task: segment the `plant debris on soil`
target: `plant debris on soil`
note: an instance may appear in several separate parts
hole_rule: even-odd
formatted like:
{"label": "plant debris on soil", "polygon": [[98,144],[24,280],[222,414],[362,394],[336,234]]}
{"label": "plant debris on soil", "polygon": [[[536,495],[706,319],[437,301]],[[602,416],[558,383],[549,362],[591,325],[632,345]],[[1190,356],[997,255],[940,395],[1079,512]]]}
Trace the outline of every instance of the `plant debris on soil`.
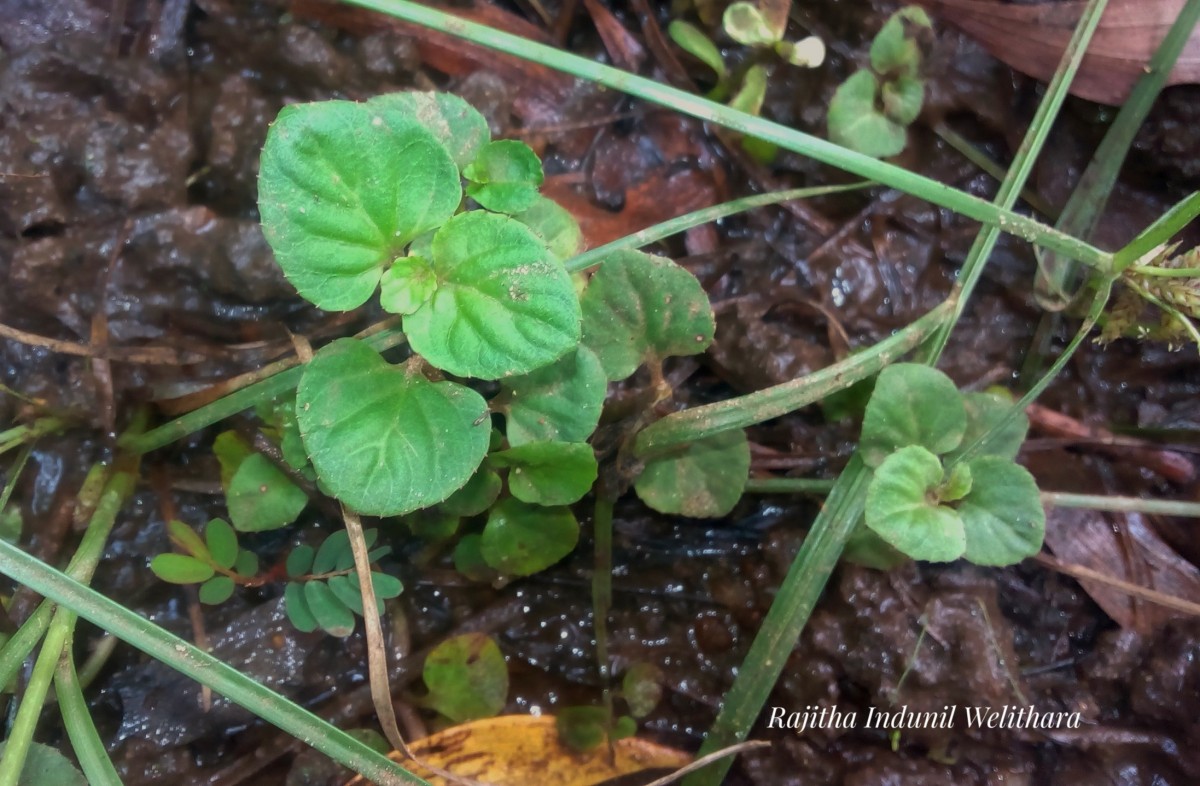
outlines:
{"label": "plant debris on soil", "polygon": [[[256,165],[268,125],[285,103],[435,88],[460,94],[486,114],[496,136],[523,138],[545,159],[546,193],[576,214],[591,246],[715,202],[774,187],[846,180],[839,172],[787,153],[765,168],[705,125],[553,72],[363,12],[307,0],[117,2],[0,0],[0,325],[0,382],[75,426],[38,444],[13,498],[23,517],[22,546],[43,560],[61,564],[76,542],[72,504],[89,465],[111,451],[111,436],[140,404],[169,417],[212,384],[294,353],[293,335],[315,344],[364,328],[378,313],[324,314],[302,303],[282,277],[260,232],[255,205]],[[889,572],[839,566],[768,704],[794,711],[835,705],[842,711],[1012,705],[1081,714],[1080,729],[915,729],[815,729],[801,735],[760,722],[752,736],[775,743],[740,759],[732,784],[1192,784],[1200,781],[1200,622],[1029,562],[1003,570],[910,563]],[[912,321],[947,294],[976,227],[902,194],[881,190],[762,210],[689,232],[664,248],[704,282],[720,319],[713,351],[666,369],[685,403],[705,403],[810,373]],[[697,748],[820,502],[816,499],[748,496],[727,520],[701,523],[654,515],[630,498],[617,506],[612,653],[616,670],[640,660],[662,667],[667,693],[640,733],[684,750]],[[242,592],[192,621],[185,592],[154,579],[147,561],[167,548],[166,519],[200,523],[224,513],[210,429],[145,457],[139,491],[122,512],[93,586],[188,639],[201,629],[214,655],[346,728],[373,726],[361,633],[344,640],[296,632],[281,611],[282,584]],[[1036,421],[1021,457],[1044,489],[1194,499],[1200,491],[1191,468],[1200,402],[1195,351],[1122,341],[1082,351],[1041,403],[1083,430],[1071,436]],[[550,571],[496,590],[460,578],[448,561],[395,533],[389,567],[407,587],[390,612],[393,682],[402,698],[428,650],[453,632],[486,631],[497,637],[513,675],[507,713],[542,713],[599,700],[591,621],[590,544]],[[282,782],[301,745],[216,696],[207,710],[201,687],[121,644],[86,695],[121,776],[127,785]],[[1151,516],[1074,512],[1049,516],[1047,548],[1061,560],[1199,602],[1200,539],[1193,525]],[[953,28],[940,28],[932,57],[926,120],[949,123],[1001,161],[1018,143],[1039,96],[1038,83],[1010,71]],[[687,67],[662,55],[669,4],[545,2],[551,26],[519,4],[477,2],[462,13],[663,79],[688,78]],[[1041,316],[1030,292],[1034,262],[1027,245],[1004,240],[940,367],[967,390],[1014,383]],[[1096,243],[1122,243],[1200,182],[1195,145],[1196,87],[1167,91],[1140,136]],[[831,47],[822,69],[778,68],[772,77],[764,115],[820,135],[827,103],[893,5],[804,2],[801,21]],[[851,453],[857,427],[809,409],[752,430],[753,472],[832,478]],[[1074,99],[1052,137],[1033,185],[1048,204],[1062,205],[1111,113]],[[902,164],[979,195],[991,196],[996,184],[927,131],[928,121],[912,133]],[[287,530],[243,538],[243,546],[276,558],[296,537]],[[0,393],[0,424],[28,420],[35,405]],[[1114,448],[1096,429],[1146,435],[1140,450]],[[7,616],[19,625],[37,598],[17,587]],[[314,505],[300,523],[332,532],[341,521]],[[1163,474],[1160,435],[1174,442],[1182,472]],[[69,747],[50,714],[37,739]],[[90,647],[101,633],[81,624],[79,642]]]}

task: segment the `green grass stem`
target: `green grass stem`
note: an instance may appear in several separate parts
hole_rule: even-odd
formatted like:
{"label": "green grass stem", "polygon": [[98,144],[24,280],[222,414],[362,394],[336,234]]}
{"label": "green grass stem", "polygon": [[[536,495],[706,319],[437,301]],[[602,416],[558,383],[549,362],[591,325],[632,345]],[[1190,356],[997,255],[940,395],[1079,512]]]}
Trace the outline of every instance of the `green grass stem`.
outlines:
{"label": "green grass stem", "polygon": [[948,321],[955,308],[955,302],[952,297],[898,332],[869,348],[812,374],[756,392],[715,403],[687,409],[668,415],[640,432],[634,443],[634,455],[646,460],[671,448],[728,430],[746,427],[778,417],[818,401],[872,375],[912,350]]}
{"label": "green grass stem", "polygon": [[89,786],[121,786],[121,780],[97,731],[82,691],[81,682],[76,670],[73,654],[69,645],[64,651],[55,671],[54,687],[64,725],[76,757]]}
{"label": "green grass stem", "polygon": [[[1188,0],[1148,62],[1147,67],[1106,133],[1057,220],[1055,227],[1081,240],[1090,238],[1102,215],[1119,173],[1134,139],[1166,81],[1200,17],[1200,0]],[[1065,308],[1073,299],[1077,290],[1078,266],[1073,260],[1059,258],[1054,252],[1044,252],[1040,254],[1038,277],[1035,282],[1035,294],[1043,307],[1055,311]]]}
{"label": "green grass stem", "polygon": [[1109,269],[1112,255],[1029,218],[1004,209],[942,183],[807,134],[666,85],[517,36],[457,17],[438,9],[403,0],[344,0],[344,2],[379,12],[576,76],[779,146],[936,204],[1103,270]]}
{"label": "green grass stem", "polygon": [[204,685],[347,767],[380,784],[428,786],[427,782],[315,715],[182,639],[10,544],[0,541],[0,572],[130,644],[145,653]]}
{"label": "green grass stem", "polygon": [[580,254],[566,261],[567,272],[579,272],[599,263],[610,254],[621,250],[641,248],[692,228],[759,207],[862,189],[873,184],[868,181],[852,184],[791,189],[771,192],[740,198],[689,213],[660,223]]}

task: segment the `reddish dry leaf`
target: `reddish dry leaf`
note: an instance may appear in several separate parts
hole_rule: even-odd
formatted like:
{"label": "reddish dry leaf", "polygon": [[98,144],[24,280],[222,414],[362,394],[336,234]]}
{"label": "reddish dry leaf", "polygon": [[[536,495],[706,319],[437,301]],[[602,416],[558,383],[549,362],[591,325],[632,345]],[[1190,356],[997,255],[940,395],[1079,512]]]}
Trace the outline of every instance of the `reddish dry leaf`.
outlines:
{"label": "reddish dry leaf", "polygon": [[[1048,510],[1045,543],[1061,561],[1085,566],[1113,578],[1195,603],[1200,602],[1200,570],[1179,555],[1159,537],[1145,516],[1138,514],[1108,514],[1095,511],[1053,508]],[[1161,605],[1134,597],[1118,588],[1100,582],[1080,580],[1080,584],[1090,597],[1119,625],[1145,633],[1155,630],[1180,613]]]}
{"label": "reddish dry leaf", "polygon": [[[978,40],[993,55],[1011,67],[1044,81],[1049,81],[1055,71],[1084,6],[1083,2],[1050,2],[1031,5],[1013,5],[987,0],[917,0],[935,11],[941,17]],[[1110,0],[1071,88],[1073,94],[1096,102],[1115,105],[1123,102],[1187,0]],[[1200,31],[1199,27],[1192,34],[1167,81],[1169,85],[1200,83]]]}
{"label": "reddish dry leaf", "polygon": [[645,50],[639,42],[599,0],[584,0],[584,4],[614,65],[628,71],[637,72],[645,59]]}

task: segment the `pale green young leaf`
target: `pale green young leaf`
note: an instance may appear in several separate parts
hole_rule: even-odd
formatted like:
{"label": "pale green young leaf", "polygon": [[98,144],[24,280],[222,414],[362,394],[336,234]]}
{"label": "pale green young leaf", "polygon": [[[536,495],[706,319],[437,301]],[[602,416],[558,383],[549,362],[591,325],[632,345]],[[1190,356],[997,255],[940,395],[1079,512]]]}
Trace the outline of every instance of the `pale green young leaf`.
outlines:
{"label": "pale green young leaf", "polygon": [[161,579],[170,583],[183,584],[199,583],[210,579],[216,573],[212,565],[188,555],[169,553],[156,555],[151,561],[150,566],[153,573]]}
{"label": "pale green young leaf", "polygon": [[203,561],[210,559],[209,548],[197,532],[180,520],[171,520],[167,525],[168,535],[173,543],[187,552]]}
{"label": "pale green young leaf", "polygon": [[924,81],[918,78],[907,76],[901,76],[883,83],[881,93],[883,111],[887,118],[903,126],[907,126],[916,120],[920,113],[924,99]]}
{"label": "pale green young leaf", "polygon": [[380,305],[388,312],[404,315],[411,314],[432,297],[437,285],[436,278],[428,261],[421,257],[409,256],[400,258],[381,275]]}
{"label": "pale green young leaf", "polygon": [[404,91],[375,97],[366,102],[369,107],[380,110],[387,124],[401,127],[408,122],[415,121],[431,132],[444,146],[460,169],[467,166],[490,139],[490,131],[486,119],[465,100],[451,93],[435,92]]}
{"label": "pale green young leaf", "polygon": [[920,37],[931,29],[931,22],[925,10],[916,6],[908,6],[894,13],[875,36],[870,49],[871,67],[879,74],[887,77],[898,76],[917,76],[922,59]]}
{"label": "pale green young leaf", "polygon": [[860,449],[867,466],[876,467],[891,453],[906,446],[921,445],[937,456],[951,451],[961,443],[967,421],[963,398],[952,381],[942,372],[917,363],[898,363],[887,367],[880,373],[864,416]]}
{"label": "pale green young leaf", "polygon": [[227,490],[227,503],[230,519],[236,529],[246,532],[266,531],[280,528],[293,522],[308,504],[308,498],[304,491],[294,484],[291,479],[262,454],[253,453],[240,464],[229,483]]}
{"label": "pale green young leaf", "polygon": [[972,456],[995,456],[1011,460],[1016,457],[1025,439],[1029,426],[1028,418],[1024,412],[1009,413],[1013,406],[1012,398],[985,391],[968,393],[962,396],[967,416],[966,427],[962,440],[957,448],[946,455],[946,461],[957,459],[987,435],[987,439],[973,452]]}
{"label": "pale green young leaf", "polygon": [[705,33],[695,26],[685,21],[675,20],[668,25],[667,32],[669,37],[682,49],[708,66],[715,74],[718,82],[723,82],[727,77],[727,69],[722,55],[717,47]]}
{"label": "pale green young leaf", "polygon": [[722,25],[727,34],[737,42],[746,46],[761,46],[770,44],[781,39],[783,35],[784,30],[773,30],[765,17],[753,3],[741,0],[730,5],[726,10],[722,19]]}
{"label": "pale green young leaf", "polygon": [[530,147],[519,140],[497,140],[483,146],[474,161],[463,169],[463,175],[468,181],[467,194],[488,210],[504,213],[519,213],[532,207],[538,196],[538,191],[544,179],[541,161]]}
{"label": "pale green young leaf", "polygon": [[903,150],[906,142],[906,133],[904,127],[885,116],[876,106],[879,89],[878,80],[870,71],[860,70],[853,74],[837,88],[829,105],[827,119],[830,140],[860,153],[878,158],[884,158],[898,154]]}
{"label": "pale green young leaf", "polygon": [[1014,564],[1040,551],[1045,533],[1045,516],[1036,482],[1029,472],[1010,460],[993,456],[984,456],[966,462],[975,479],[970,492],[962,500],[959,510],[966,534],[966,558],[975,564],[997,566]]}
{"label": "pale green young leaf", "polygon": [[901,552],[914,559],[935,562],[952,561],[962,556],[966,547],[964,525],[957,512],[938,503],[933,496],[943,477],[943,468],[937,457],[923,446],[914,444],[900,449],[890,455],[877,468],[868,488],[864,512],[866,524],[885,541]]}

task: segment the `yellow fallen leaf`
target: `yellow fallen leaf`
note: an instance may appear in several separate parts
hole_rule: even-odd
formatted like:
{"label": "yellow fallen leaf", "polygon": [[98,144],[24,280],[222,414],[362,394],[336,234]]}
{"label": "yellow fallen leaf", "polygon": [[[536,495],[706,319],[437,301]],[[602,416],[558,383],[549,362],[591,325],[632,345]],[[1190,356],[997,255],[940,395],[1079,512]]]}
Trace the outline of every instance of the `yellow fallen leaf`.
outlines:
{"label": "yellow fallen leaf", "polygon": [[[614,778],[650,769],[674,770],[691,762],[690,754],[636,738],[623,739],[614,743],[612,758],[606,746],[583,754],[561,745],[554,717],[513,715],[475,721],[453,727],[410,744],[413,753],[422,761],[466,779],[495,786],[528,786],[532,784],[555,784],[559,786],[592,786]],[[390,756],[435,786],[450,786],[450,782],[393,752]],[[365,786],[368,782],[359,776],[345,786]]]}

